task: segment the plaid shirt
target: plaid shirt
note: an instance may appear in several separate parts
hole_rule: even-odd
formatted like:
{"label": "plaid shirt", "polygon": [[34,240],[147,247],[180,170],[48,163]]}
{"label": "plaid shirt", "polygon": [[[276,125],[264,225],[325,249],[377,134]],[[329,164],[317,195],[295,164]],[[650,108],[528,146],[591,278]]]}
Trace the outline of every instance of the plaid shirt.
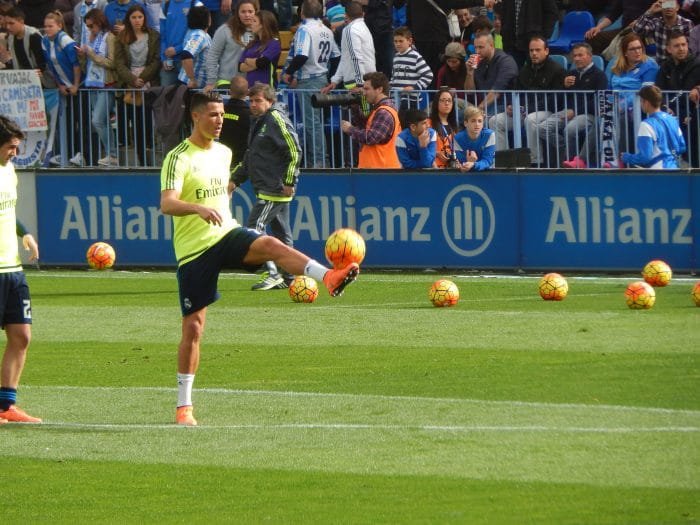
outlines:
{"label": "plaid shirt", "polygon": [[669,57],[667,50],[667,44],[669,36],[673,30],[677,30],[682,31],[688,38],[694,25],[692,21],[679,15],[677,17],[676,23],[671,26],[666,26],[663,16],[657,14],[651,15],[645,13],[636,20],[633,26],[633,31],[643,37],[649,38],[653,38],[656,45],[656,58],[658,62]]}
{"label": "plaid shirt", "polygon": [[[361,144],[373,145],[376,144],[386,144],[392,137],[395,125],[393,115],[388,111],[377,111],[372,121],[371,127],[366,130],[366,125],[368,118],[360,110],[360,105],[353,105],[353,116],[354,126],[348,130],[351,138]],[[375,105],[374,110],[384,105],[394,107],[393,101],[389,98],[385,98]]]}

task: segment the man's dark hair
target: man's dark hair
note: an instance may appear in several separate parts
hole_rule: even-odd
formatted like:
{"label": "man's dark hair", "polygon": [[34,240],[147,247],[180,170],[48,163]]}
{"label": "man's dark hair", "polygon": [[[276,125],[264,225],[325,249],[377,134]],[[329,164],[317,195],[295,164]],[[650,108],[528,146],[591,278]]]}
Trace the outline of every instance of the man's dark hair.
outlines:
{"label": "man's dark hair", "polygon": [[353,1],[346,6],[346,16],[351,20],[353,20],[363,16],[363,9],[362,5],[357,2]]}
{"label": "man's dark hair", "polygon": [[662,103],[663,94],[660,88],[654,85],[649,85],[642,87],[638,94],[642,100],[645,100],[649,103],[655,108],[660,108]]}
{"label": "man's dark hair", "polygon": [[667,42],[669,43],[673,40],[680,38],[686,38],[687,41],[687,35],[680,30],[676,29],[674,29],[669,34]]}
{"label": "man's dark hair", "polygon": [[255,82],[255,84],[250,88],[249,93],[249,97],[252,97],[256,95],[261,94],[268,102],[274,103],[276,99],[276,94],[274,88],[268,84],[266,84],[259,82]]}
{"label": "man's dark hair", "polygon": [[210,15],[209,11],[206,7],[202,6],[195,6],[189,9],[187,16],[187,27],[190,29],[198,29],[205,30],[209,27],[210,23]]}
{"label": "man's dark hair", "polygon": [[388,96],[389,92],[389,80],[383,72],[372,72],[364,74],[363,78],[364,82],[369,82],[371,86],[375,89],[382,88],[383,93]]}
{"label": "man's dark hair", "polygon": [[529,43],[533,41],[534,40],[539,40],[543,42],[544,46],[545,49],[549,49],[548,43],[546,38],[543,36],[539,34],[535,34],[530,37],[529,42]]}
{"label": "man's dark hair", "polygon": [[592,47],[589,43],[585,42],[579,42],[572,45],[572,51],[578,48],[585,48],[591,56],[592,54],[593,56],[593,51]]}
{"label": "man's dark hair", "polygon": [[1,15],[3,16],[14,19],[24,21],[25,19],[25,14],[23,10],[18,7],[12,7],[5,13]]}
{"label": "man's dark hair", "polygon": [[304,17],[309,18],[322,18],[323,14],[323,7],[318,0],[304,0],[301,7],[301,12]]}
{"label": "man's dark hair", "polygon": [[473,20],[471,24],[472,31],[475,35],[479,31],[485,30],[489,31],[489,32],[493,30],[493,24],[487,16],[478,16]]}
{"label": "man's dark hair", "polygon": [[0,145],[4,145],[12,139],[15,138],[22,140],[25,138],[25,134],[23,132],[15,122],[11,120],[4,116],[0,115]]}
{"label": "man's dark hair", "polygon": [[221,97],[217,92],[212,91],[208,93],[199,92],[192,94],[190,101],[190,112],[199,112],[203,110],[210,103],[222,103],[223,101]]}
{"label": "man's dark hair", "polygon": [[409,126],[413,124],[417,124],[426,120],[428,116],[426,112],[422,110],[413,108],[415,109],[408,109],[404,114],[404,121],[407,126]]}

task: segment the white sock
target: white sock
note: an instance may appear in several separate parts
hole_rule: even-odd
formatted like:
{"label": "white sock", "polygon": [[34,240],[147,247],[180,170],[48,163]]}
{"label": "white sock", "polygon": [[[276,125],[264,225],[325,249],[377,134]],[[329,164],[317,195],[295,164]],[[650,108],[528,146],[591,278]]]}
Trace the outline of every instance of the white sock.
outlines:
{"label": "white sock", "polygon": [[310,259],[306,265],[304,269],[304,274],[322,283],[324,276],[329,269],[316,261],[317,260]]}
{"label": "white sock", "polygon": [[178,391],[178,400],[177,407],[186,406],[191,406],[192,404],[191,396],[193,383],[195,375],[193,374],[189,374],[177,373]]}

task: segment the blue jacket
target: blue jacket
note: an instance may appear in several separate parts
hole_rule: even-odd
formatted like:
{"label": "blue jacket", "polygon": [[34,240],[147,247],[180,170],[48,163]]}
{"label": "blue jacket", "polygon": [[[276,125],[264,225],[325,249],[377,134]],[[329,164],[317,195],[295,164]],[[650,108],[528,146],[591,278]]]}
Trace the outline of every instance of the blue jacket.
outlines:
{"label": "blue jacket", "polygon": [[476,152],[478,159],[471,171],[481,171],[492,168],[494,164],[496,147],[495,142],[495,133],[490,129],[484,128],[475,141],[470,138],[466,129],[456,134],[454,141],[454,148],[457,159],[462,163],[466,162],[467,152],[472,151]]}
{"label": "blue jacket", "polygon": [[[63,31],[59,31],[52,41],[46,36],[42,37],[42,46],[48,65],[50,71],[59,85],[67,86],[69,87],[73,85],[74,78],[73,67],[79,65],[75,41],[71,38]],[[55,64],[51,56],[55,55],[56,62]]]}
{"label": "blue jacket", "polygon": [[160,19],[160,56],[162,62],[168,59],[164,53],[165,49],[172,46],[175,50],[176,54],[173,60],[179,61],[179,57],[183,47],[184,37],[188,30],[187,23],[187,15],[191,7],[198,5],[203,5],[197,0],[169,0],[161,6],[165,16]]}
{"label": "blue jacket", "polygon": [[121,20],[123,24],[124,19],[125,21],[127,11],[134,5],[139,5],[144,8],[146,15],[146,22],[148,27],[152,27],[152,22],[150,19],[151,15],[143,2],[139,2],[136,0],[131,0],[125,4],[120,4],[117,0],[113,0],[108,2],[104,9],[104,13],[109,23],[110,27],[114,26],[117,20]]}
{"label": "blue jacket", "polygon": [[674,169],[679,169],[677,157],[686,151],[686,143],[676,118],[665,112],[659,111],[650,115],[640,125],[637,138],[637,154],[623,153],[622,159],[625,164],[647,168]]}
{"label": "blue jacket", "polygon": [[400,132],[396,139],[396,150],[400,161],[403,168],[414,168],[423,169],[432,167],[436,157],[437,141],[437,136],[434,129],[428,128],[430,139],[427,147],[421,148],[419,144],[419,140],[411,134],[410,129],[407,128]]}

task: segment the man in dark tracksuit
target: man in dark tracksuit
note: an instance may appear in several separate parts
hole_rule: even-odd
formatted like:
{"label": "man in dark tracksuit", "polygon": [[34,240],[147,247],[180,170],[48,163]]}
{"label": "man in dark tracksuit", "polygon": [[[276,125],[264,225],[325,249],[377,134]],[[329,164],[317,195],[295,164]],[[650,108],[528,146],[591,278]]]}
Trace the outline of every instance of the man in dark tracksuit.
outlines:
{"label": "man in dark tracksuit", "polygon": [[248,83],[245,77],[241,76],[235,76],[231,81],[229,91],[230,97],[224,108],[224,121],[219,139],[221,143],[229,147],[233,151],[231,168],[242,162],[248,146],[248,136],[250,128],[250,109],[245,99],[248,93]]}
{"label": "man in dark tracksuit", "polygon": [[[292,246],[293,242],[290,224],[290,203],[295,193],[298,180],[301,151],[299,140],[293,125],[285,114],[273,106],[276,98],[274,89],[269,85],[257,83],[249,91],[250,110],[253,120],[248,138],[248,147],[242,164],[234,169],[231,180],[233,187],[238,186],[249,178],[256,195],[256,201],[250,214],[247,226],[263,232],[269,224],[273,235],[287,245]],[[252,290],[269,290],[275,288],[287,288],[295,276],[284,271],[280,272],[272,261],[268,261],[266,265],[267,269],[262,275],[260,281],[253,286]]]}

